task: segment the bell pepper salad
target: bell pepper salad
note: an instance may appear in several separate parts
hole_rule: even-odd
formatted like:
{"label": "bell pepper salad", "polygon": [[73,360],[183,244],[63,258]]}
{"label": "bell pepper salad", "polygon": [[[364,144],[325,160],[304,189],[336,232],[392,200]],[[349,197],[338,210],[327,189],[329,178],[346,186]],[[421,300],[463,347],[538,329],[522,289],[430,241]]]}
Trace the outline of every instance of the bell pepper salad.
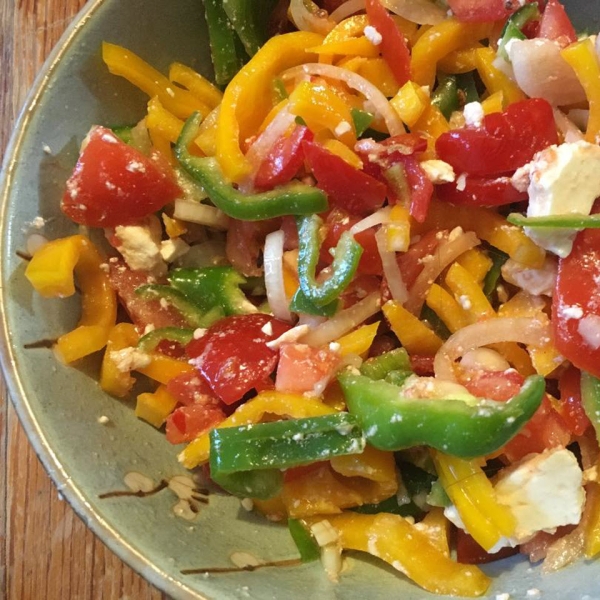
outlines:
{"label": "bell pepper salad", "polygon": [[476,565],[521,552],[551,572],[581,557],[591,559],[600,552],[600,484],[598,477],[600,418],[600,63],[596,36],[577,35],[560,1],[306,0],[204,0],[216,84],[176,61],[165,75],[125,48],[105,41],[101,52],[108,71],[130,81],[150,97],[141,121],[115,128],[93,123],[65,189],[60,209],[74,224],[99,230],[106,242],[95,244],[84,234],[32,245],[26,276],[41,296],[61,297],[80,292],[82,310],[79,325],[56,340],[55,352],[67,365],[101,351],[100,387],[117,398],[130,398],[137,377],[155,381],[154,390],[136,396],[135,416],[166,433],[184,467],[203,470],[216,484],[272,520],[285,521],[304,561],[320,557],[331,580],[340,577],[344,549],[371,553],[429,592],[470,597],[485,594],[491,579]]}

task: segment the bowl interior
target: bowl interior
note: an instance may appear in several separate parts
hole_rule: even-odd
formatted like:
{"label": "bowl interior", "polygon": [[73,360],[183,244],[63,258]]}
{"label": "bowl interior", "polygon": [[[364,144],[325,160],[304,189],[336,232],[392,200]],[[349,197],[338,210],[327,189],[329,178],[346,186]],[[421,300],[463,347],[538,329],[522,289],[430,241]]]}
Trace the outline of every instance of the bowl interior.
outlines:
{"label": "bowl interior", "polygon": [[[181,569],[231,566],[232,552],[247,552],[268,562],[296,557],[296,552],[284,526],[269,523],[240,508],[239,500],[215,494],[191,522],[175,516],[172,508],[178,499],[168,488],[148,498],[99,498],[102,493],[125,489],[123,478],[127,472],[139,472],[156,482],[186,473],[176,462],[177,449],[167,443],[162,433],[134,418],[132,402],[114,400],[101,392],[96,382],[98,360],[87,360],[76,369],[60,365],[49,350],[23,348],[34,341],[54,338],[73,327],[78,320],[78,299],[43,300],[33,293],[23,276],[24,264],[16,252],[23,249],[34,218],[41,215],[46,221],[43,233],[51,239],[76,232],[75,228],[60,216],[58,207],[64,184],[76,160],[79,144],[92,123],[119,125],[135,123],[143,113],[147,99],[124,80],[110,75],[101,62],[100,46],[103,39],[127,47],[164,72],[169,63],[178,60],[209,76],[211,72],[206,30],[198,0],[128,0],[99,0],[92,2],[62,42],[33,93],[5,164],[2,218],[2,322],[4,333],[4,366],[14,401],[33,444],[60,490],[86,522],[121,557],[171,596],[179,598],[298,598],[305,597],[357,599],[367,596],[374,600],[399,595],[407,600],[434,598],[368,557],[351,556],[348,571],[336,586],[329,582],[318,564],[217,575],[181,575]],[[524,598],[526,590],[538,587],[546,600],[564,598],[564,590],[590,598],[590,583],[600,572],[599,566],[581,562],[570,569],[544,577],[523,560],[511,559],[485,567],[495,578],[489,597],[505,591]],[[565,2],[580,29],[600,21],[600,7],[584,0]],[[102,415],[109,418],[107,425],[97,422]]]}

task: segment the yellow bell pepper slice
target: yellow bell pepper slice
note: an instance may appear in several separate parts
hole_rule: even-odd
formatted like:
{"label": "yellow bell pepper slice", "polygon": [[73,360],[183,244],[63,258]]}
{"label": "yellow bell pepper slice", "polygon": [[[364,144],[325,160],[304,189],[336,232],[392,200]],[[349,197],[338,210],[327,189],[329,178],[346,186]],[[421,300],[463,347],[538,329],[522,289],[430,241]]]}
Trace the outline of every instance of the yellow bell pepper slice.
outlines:
{"label": "yellow bell pepper slice", "polygon": [[270,39],[234,77],[225,90],[217,122],[216,155],[225,176],[233,182],[239,183],[252,172],[252,166],[242,152],[241,143],[255,133],[271,107],[271,90],[273,79],[279,72],[306,62],[316,61],[317,56],[306,50],[323,42],[322,36],[313,33],[300,31],[276,36]]}
{"label": "yellow bell pepper slice", "polygon": [[427,160],[436,158],[435,143],[438,137],[442,134],[450,130],[450,125],[439,109],[428,101],[428,104],[418,120],[413,126],[412,131],[420,134],[427,139],[428,148],[422,155],[422,160]]}
{"label": "yellow bell pepper slice", "polygon": [[151,97],[157,96],[165,108],[181,119],[186,119],[197,110],[205,117],[212,109],[188,91],[176,86],[172,85],[168,78],[163,75],[134,53],[120,46],[103,41],[102,48],[102,57],[110,72],[115,75],[123,77]]}
{"label": "yellow bell pepper slice", "polygon": [[77,279],[81,293],[81,315],[77,328],[59,337],[54,350],[65,363],[70,363],[98,351],[106,345],[110,331],[116,320],[117,303],[115,293],[111,286],[107,272],[102,267],[104,261],[98,250],[88,238],[82,235],[76,235],[55,240],[43,246],[34,254],[25,271],[25,275],[36,291],[45,297],[66,297],[75,293],[74,275]]}
{"label": "yellow bell pepper slice", "polygon": [[445,73],[452,74],[461,74],[473,71],[477,68],[476,57],[476,49],[482,47],[480,43],[470,48],[462,48],[451,52],[441,59],[438,63],[438,68]]}
{"label": "yellow bell pepper slice", "polygon": [[504,94],[502,91],[498,91],[489,95],[487,98],[483,99],[481,103],[483,111],[485,115],[498,112],[502,112],[505,103],[504,98]]}
{"label": "yellow bell pepper slice", "polygon": [[408,127],[412,128],[429,105],[429,97],[419,84],[409,80],[400,88],[396,94],[390,101],[390,103],[400,118]]}
{"label": "yellow bell pepper slice", "polygon": [[406,252],[410,246],[411,232],[410,214],[407,208],[399,204],[395,204],[391,209],[389,217],[389,222],[384,226],[386,246],[387,250],[391,252]]}
{"label": "yellow bell pepper slice", "polygon": [[363,453],[332,458],[330,462],[332,469],[336,472],[345,477],[361,477],[379,482],[396,481],[396,466],[393,453],[383,451],[367,445]]}
{"label": "yellow bell pepper slice", "polygon": [[495,317],[496,314],[491,304],[485,295],[477,280],[471,274],[471,273],[457,262],[451,265],[445,277],[445,283],[452,292],[455,298],[461,305],[472,322]]}
{"label": "yellow bell pepper slice", "polygon": [[418,84],[433,87],[436,75],[437,63],[450,53],[460,48],[468,47],[481,40],[489,37],[493,27],[493,23],[462,23],[452,18],[431,27],[420,37],[412,49],[411,62],[411,79]]}
{"label": "yellow bell pepper slice", "polygon": [[195,143],[206,156],[215,156],[216,152],[217,122],[220,111],[220,106],[211,111],[209,114],[201,124],[197,138],[195,139]]}
{"label": "yellow bell pepper slice", "polygon": [[175,377],[188,373],[192,373],[196,371],[194,367],[188,363],[159,353],[152,353],[150,356],[150,363],[144,367],[138,367],[135,370],[160,383],[165,384]]}
{"label": "yellow bell pepper slice", "polygon": [[571,66],[574,70],[585,92],[589,105],[589,115],[585,138],[588,142],[596,144],[599,140],[600,132],[600,65],[594,44],[590,38],[586,38],[569,46],[561,51],[561,55]]}
{"label": "yellow bell pepper slice", "polygon": [[413,234],[420,234],[430,229],[451,229],[460,225],[465,231],[474,231],[478,237],[506,253],[515,260],[525,265],[535,268],[540,268],[544,264],[545,252],[525,235],[521,228],[510,225],[502,216],[487,208],[454,206],[446,203],[433,201],[430,206],[426,220],[423,224],[413,222],[412,227]]}
{"label": "yellow bell pepper slice", "polygon": [[449,528],[450,524],[444,515],[444,510],[440,507],[433,507],[415,527],[426,534],[431,543],[446,557],[450,557],[449,532]]}
{"label": "yellow bell pepper slice", "polygon": [[365,515],[349,512],[339,515],[328,516],[327,520],[338,531],[342,548],[365,552],[382,559],[426,590],[433,593],[469,597],[483,596],[492,581],[476,566],[456,563],[439,550],[426,534],[400,516],[383,513],[372,515]]}
{"label": "yellow bell pepper slice", "polygon": [[457,258],[456,262],[467,270],[478,284],[482,285],[485,277],[492,266],[492,260],[481,250],[477,248],[471,248]]}
{"label": "yellow bell pepper slice", "polygon": [[417,317],[413,315],[398,302],[390,299],[382,308],[384,314],[390,324],[392,330],[396,335],[409,354],[428,355],[434,355],[444,342]]}
{"label": "yellow bell pepper slice", "polygon": [[367,58],[373,58],[379,56],[379,49],[371,43],[364,35],[360,37],[338,41],[329,42],[325,41],[321,45],[310,48],[309,51],[316,54],[331,57],[336,55],[345,56],[359,56]]}
{"label": "yellow bell pepper slice", "polygon": [[[260,422],[266,413],[282,417],[301,418],[331,414],[337,411],[317,400],[294,394],[289,394],[273,391],[266,391],[261,393],[241,406],[230,416],[221,423],[218,427],[233,427]],[[200,436],[190,443],[179,455],[178,460],[187,468],[193,468],[205,462],[209,459],[210,446],[208,433]]]}
{"label": "yellow bell pepper slice", "polygon": [[135,379],[131,375],[129,371],[124,372],[118,368],[117,363],[112,356],[112,352],[122,350],[136,345],[139,339],[139,335],[136,330],[134,325],[130,323],[118,323],[111,330],[108,339],[101,367],[100,382],[101,389],[111,395],[121,398],[127,395],[135,383]]}
{"label": "yellow bell pepper slice", "polygon": [[377,333],[380,321],[368,325],[364,325],[337,340],[337,342],[340,346],[339,351],[342,357],[352,354],[362,355],[368,352]]}
{"label": "yellow bell pepper slice", "polygon": [[360,157],[346,145],[339,140],[335,139],[328,139],[323,142],[324,148],[343,159],[346,162],[355,168],[361,170],[363,167],[363,163]]}
{"label": "yellow bell pepper slice", "polygon": [[165,386],[161,384],[154,393],[143,393],[137,396],[135,416],[149,423],[159,429],[177,405],[177,400],[170,394]]}
{"label": "yellow bell pepper slice", "polygon": [[180,63],[177,62],[170,65],[169,72],[169,80],[189,90],[196,98],[207,106],[212,109],[219,105],[222,100],[223,94],[213,83],[194,70]]}
{"label": "yellow bell pepper slice", "polygon": [[382,58],[372,58],[362,61],[356,71],[360,75],[377,87],[386,97],[390,98],[398,92],[399,86],[387,62]]}
{"label": "yellow bell pepper slice", "polygon": [[600,484],[596,482],[591,482],[586,487],[586,505],[587,521],[584,534],[584,552],[587,559],[595,558],[600,552]]}
{"label": "yellow bell pepper slice", "polygon": [[173,217],[168,216],[166,213],[162,213],[161,217],[165,228],[165,230],[170,239],[174,239],[179,237],[184,234],[187,233],[188,229],[184,221]]}
{"label": "yellow bell pepper slice", "polygon": [[438,476],[446,492],[456,507],[463,522],[468,532],[485,550],[489,550],[499,541],[502,536],[510,537],[514,533],[516,526],[516,519],[509,509],[497,501],[492,483],[487,477],[476,460],[464,460],[456,457],[452,457],[436,451],[432,451],[432,455]]}
{"label": "yellow bell pepper slice", "polygon": [[343,98],[324,82],[305,82],[300,83],[289,96],[289,108],[292,113],[301,117],[313,132],[317,133],[323,129],[327,129],[347,146],[353,147],[356,142],[356,134],[350,108]]}
{"label": "yellow bell pepper slice", "polygon": [[451,294],[439,285],[434,283],[428,291],[425,302],[436,314],[442,321],[451,333],[453,333],[470,324],[470,320],[464,310]]}
{"label": "yellow bell pepper slice", "polygon": [[495,67],[493,63],[496,57],[496,53],[491,47],[481,48],[476,50],[476,62],[478,72],[485,86],[491,95],[497,92],[502,92],[505,105],[504,108],[508,105],[526,98],[525,94],[521,91],[519,87],[513,82],[501,71]]}
{"label": "yellow bell pepper slice", "polygon": [[146,125],[150,132],[156,134],[174,144],[178,139],[184,124],[184,122],[165,109],[158,97],[153,97],[148,104],[148,113],[146,119]]}

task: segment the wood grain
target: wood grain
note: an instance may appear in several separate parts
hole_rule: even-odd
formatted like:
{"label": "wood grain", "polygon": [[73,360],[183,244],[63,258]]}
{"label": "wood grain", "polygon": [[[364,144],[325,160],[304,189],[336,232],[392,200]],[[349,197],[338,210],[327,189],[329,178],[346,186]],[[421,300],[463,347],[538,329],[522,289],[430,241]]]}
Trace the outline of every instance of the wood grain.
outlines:
{"label": "wood grain", "polygon": [[[60,497],[28,442],[8,398],[5,384],[0,380],[0,597],[12,600],[126,600],[158,600],[166,598],[125,565],[93,535]],[[0,0],[0,155],[4,152],[15,119],[37,72],[64,30],[84,4],[86,0]]]}

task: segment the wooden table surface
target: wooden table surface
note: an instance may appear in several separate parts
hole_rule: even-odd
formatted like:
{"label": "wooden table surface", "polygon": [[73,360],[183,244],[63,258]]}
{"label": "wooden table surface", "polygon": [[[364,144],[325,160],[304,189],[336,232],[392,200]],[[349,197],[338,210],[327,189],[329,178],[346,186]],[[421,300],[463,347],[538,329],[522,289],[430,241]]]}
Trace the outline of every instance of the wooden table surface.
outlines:
{"label": "wooden table surface", "polygon": [[[92,534],[58,493],[29,444],[8,397],[4,382],[0,380],[0,598],[11,600],[159,600],[165,597],[125,565]],[[86,0],[0,0],[0,158],[3,154],[16,117],[37,72],[64,30],[84,4]]]}

